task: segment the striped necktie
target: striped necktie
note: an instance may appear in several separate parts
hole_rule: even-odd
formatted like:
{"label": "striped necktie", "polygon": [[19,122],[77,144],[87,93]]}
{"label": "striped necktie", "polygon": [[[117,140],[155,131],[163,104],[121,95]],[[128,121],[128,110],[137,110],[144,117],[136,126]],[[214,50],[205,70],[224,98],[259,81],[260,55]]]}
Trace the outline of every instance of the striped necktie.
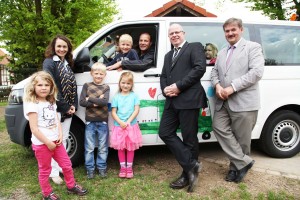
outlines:
{"label": "striped necktie", "polygon": [[174,48],[174,52],[173,56],[172,61],[173,62],[178,54],[179,51],[181,47],[177,47],[179,48]]}

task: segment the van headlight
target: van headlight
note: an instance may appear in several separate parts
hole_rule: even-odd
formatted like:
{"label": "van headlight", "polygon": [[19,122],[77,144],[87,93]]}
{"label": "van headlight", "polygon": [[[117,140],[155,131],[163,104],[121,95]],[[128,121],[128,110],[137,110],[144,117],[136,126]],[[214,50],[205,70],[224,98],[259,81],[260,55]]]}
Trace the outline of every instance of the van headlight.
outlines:
{"label": "van headlight", "polygon": [[13,89],[9,95],[8,100],[8,104],[12,105],[21,104],[23,103],[23,98],[24,90],[22,89],[15,89],[14,91]]}

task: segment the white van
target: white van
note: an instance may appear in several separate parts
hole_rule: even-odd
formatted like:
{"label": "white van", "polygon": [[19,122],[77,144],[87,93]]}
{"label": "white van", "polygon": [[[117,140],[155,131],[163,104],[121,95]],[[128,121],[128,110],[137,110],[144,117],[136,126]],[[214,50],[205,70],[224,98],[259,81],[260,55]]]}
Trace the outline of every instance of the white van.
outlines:
{"label": "white van", "polygon": [[[264,76],[260,82],[261,100],[261,109],[259,110],[257,122],[252,133],[252,139],[259,139],[262,149],[272,157],[292,157],[300,151],[300,33],[300,22],[267,21],[265,22],[244,22],[244,32],[243,37],[248,40],[256,41],[262,45],[266,62]],[[164,55],[171,50],[171,45],[167,36],[169,24],[178,23],[183,26],[187,42],[200,42],[205,46],[206,42],[216,44],[219,50],[227,45],[222,26],[225,20],[215,18],[187,17],[178,17],[164,18],[144,18],[139,20],[125,21],[116,21],[102,28],[77,47],[74,52],[76,72],[76,79],[78,86],[78,95],[80,95],[83,84],[92,80],[89,72],[91,64],[99,60],[105,63],[115,56],[115,39],[125,32],[133,37],[134,45],[138,45],[139,34],[146,32],[151,34],[155,51],[155,63],[153,67],[143,72],[133,72],[135,80],[134,90],[139,96],[141,101],[138,119],[143,136],[143,145],[159,145],[163,143],[158,134],[159,123],[165,101],[160,88],[160,76],[163,65]],[[6,124],[8,132],[12,141],[25,146],[29,146],[31,134],[28,123],[24,118],[22,100],[24,80],[13,87],[5,113]],[[207,70],[201,81],[208,98],[209,107],[201,111],[199,119],[199,142],[216,142],[211,125],[214,108],[215,95],[210,80],[211,66],[207,66]],[[80,107],[73,118],[70,135],[67,145],[67,150],[74,165],[79,165],[83,160],[84,144],[84,116],[85,108]],[[110,101],[117,91],[120,71],[108,71],[105,82],[111,87]],[[109,123],[111,127],[113,121],[111,117]]]}

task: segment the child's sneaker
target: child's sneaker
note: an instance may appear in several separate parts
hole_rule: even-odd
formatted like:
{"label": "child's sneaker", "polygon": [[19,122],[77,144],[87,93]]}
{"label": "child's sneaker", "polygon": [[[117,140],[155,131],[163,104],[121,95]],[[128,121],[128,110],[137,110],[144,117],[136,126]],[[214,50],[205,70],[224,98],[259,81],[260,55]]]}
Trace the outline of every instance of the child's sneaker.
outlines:
{"label": "child's sneaker", "polygon": [[80,196],[82,196],[86,194],[87,194],[88,191],[81,186],[77,184],[74,184],[76,185],[72,188],[71,189],[67,188],[68,195],[69,194],[76,194]]}
{"label": "child's sneaker", "polygon": [[106,178],[107,177],[107,173],[106,169],[99,169],[99,176],[102,178]]}
{"label": "child's sneaker", "polygon": [[133,171],[132,167],[128,167],[130,168],[127,168],[127,171],[126,178],[133,178],[134,174],[133,176]]}
{"label": "child's sneaker", "polygon": [[120,178],[125,178],[126,176],[126,167],[121,167],[119,175]]}
{"label": "child's sneaker", "polygon": [[91,171],[87,171],[87,178],[89,179],[93,179],[95,176],[95,174],[93,170],[89,170]]}
{"label": "child's sneaker", "polygon": [[51,194],[45,197],[43,197],[43,200],[60,200],[60,199],[53,191]]}

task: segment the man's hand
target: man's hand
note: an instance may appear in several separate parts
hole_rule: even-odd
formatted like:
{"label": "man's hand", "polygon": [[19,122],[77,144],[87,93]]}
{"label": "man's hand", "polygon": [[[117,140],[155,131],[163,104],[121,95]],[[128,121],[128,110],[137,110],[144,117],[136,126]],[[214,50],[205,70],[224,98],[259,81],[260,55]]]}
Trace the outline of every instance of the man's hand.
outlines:
{"label": "man's hand", "polygon": [[178,89],[176,84],[174,82],[172,85],[165,87],[164,91],[165,95],[171,97],[178,96],[178,95],[180,92],[180,90]]}
{"label": "man's hand", "polygon": [[228,99],[230,95],[234,93],[234,90],[232,86],[230,86],[223,89],[223,96],[226,98],[224,99]]}
{"label": "man's hand", "polygon": [[221,99],[224,100],[225,100],[225,96],[226,96],[225,92],[223,91],[224,89],[220,84],[216,84],[216,88],[215,86],[216,92],[216,96]]}
{"label": "man's hand", "polygon": [[216,88],[216,96],[221,99],[223,100],[227,100],[228,99],[230,95],[234,93],[234,90],[232,86],[231,86],[224,88],[219,84],[217,84],[215,88]]}

